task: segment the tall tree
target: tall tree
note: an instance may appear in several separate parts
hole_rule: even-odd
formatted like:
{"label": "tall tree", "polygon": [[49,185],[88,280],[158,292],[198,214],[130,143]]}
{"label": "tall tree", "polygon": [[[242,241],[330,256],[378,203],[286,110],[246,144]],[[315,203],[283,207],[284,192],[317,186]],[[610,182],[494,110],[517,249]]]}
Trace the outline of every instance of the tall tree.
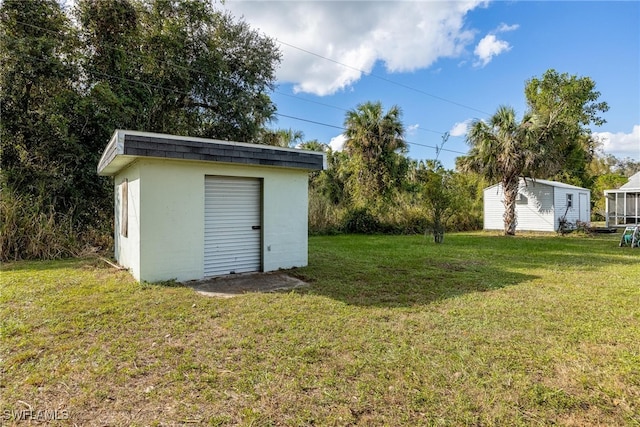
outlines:
{"label": "tall tree", "polygon": [[57,2],[53,0],[30,2],[5,0],[0,7],[0,104],[2,108],[2,119],[0,123],[0,148],[2,156],[2,186],[28,197],[35,205],[66,212],[84,199],[72,186],[78,168],[82,167],[80,158],[85,154],[72,134],[71,121],[78,98],[74,85],[80,73],[75,60],[74,32],[69,21]]}
{"label": "tall tree", "polygon": [[598,142],[592,135],[590,125],[600,126],[606,122],[600,115],[608,110],[608,103],[599,100],[600,94],[596,89],[596,84],[591,78],[559,73],[553,69],[548,69],[541,78],[535,77],[525,82],[525,91],[529,112],[545,122],[548,129],[546,136],[548,146],[554,148],[554,155],[539,159],[545,164],[538,167],[539,177],[555,179],[590,188],[594,178],[589,174],[589,164],[594,157]]}
{"label": "tall tree", "polygon": [[525,92],[529,107],[521,121],[517,121],[514,108],[502,106],[488,121],[474,120],[466,139],[472,147],[468,155],[460,159],[461,168],[480,173],[490,181],[499,181],[503,184],[505,210],[504,219],[504,232],[508,235],[515,235],[516,221],[515,204],[520,177],[529,176],[535,178],[564,176],[565,180],[573,178],[584,181],[586,172],[596,146],[588,126],[592,124],[599,125],[605,122],[598,114],[608,110],[606,102],[597,102],[600,94],[595,89],[595,83],[589,78],[559,74],[554,70],[548,70],[541,79],[533,78],[526,83]]}
{"label": "tall tree", "polygon": [[[85,226],[109,228],[111,189],[107,179],[96,177],[95,167],[109,137],[116,127],[254,142],[258,142],[261,130],[273,116],[275,107],[267,94],[273,86],[280,53],[274,41],[227,14],[215,9],[212,3],[193,0],[77,0],[72,21],[55,0],[24,1],[6,0],[0,3],[0,102],[2,110],[0,125],[0,144],[3,166],[0,172],[0,189],[13,197],[4,200],[26,201],[26,206],[38,204],[36,211],[54,212],[57,220],[71,225],[66,229],[79,230]],[[19,243],[13,246],[17,258],[21,257]]]}
{"label": "tall tree", "polygon": [[397,185],[404,175],[408,163],[403,155],[406,151],[407,146],[404,140],[404,126],[401,121],[401,109],[397,106],[392,106],[386,113],[380,102],[368,102],[358,105],[355,110],[348,111],[345,120],[346,135],[345,150],[351,157],[356,181],[353,185],[353,192],[356,200],[363,202],[386,194]]}
{"label": "tall tree", "polygon": [[90,72],[96,88],[100,90],[98,104],[120,106],[114,109],[114,121],[130,122],[136,129],[189,135],[247,142],[259,142],[260,131],[273,117],[276,108],[266,93],[274,87],[275,69],[281,57],[274,41],[227,14],[214,9],[212,3],[195,0],[156,0],[152,1],[132,0],[82,0],[78,3],[77,14],[82,25],[83,40],[88,44],[86,69]]}
{"label": "tall tree", "polygon": [[462,158],[459,162],[463,170],[472,171],[481,174],[491,182],[497,181],[501,183],[504,191],[504,234],[509,235],[514,235],[516,231],[516,218],[515,207],[518,188],[519,178],[531,170],[539,161],[540,156],[544,153],[543,145],[539,139],[541,129],[532,116],[526,115],[521,121],[517,120],[515,111],[512,107],[501,106],[493,116],[487,122],[477,119],[472,122],[467,137],[467,142],[472,146],[468,155]]}
{"label": "tall tree", "polygon": [[304,138],[304,134],[302,131],[290,129],[264,130],[259,142],[269,145],[280,147],[294,147],[298,144],[301,144]]}

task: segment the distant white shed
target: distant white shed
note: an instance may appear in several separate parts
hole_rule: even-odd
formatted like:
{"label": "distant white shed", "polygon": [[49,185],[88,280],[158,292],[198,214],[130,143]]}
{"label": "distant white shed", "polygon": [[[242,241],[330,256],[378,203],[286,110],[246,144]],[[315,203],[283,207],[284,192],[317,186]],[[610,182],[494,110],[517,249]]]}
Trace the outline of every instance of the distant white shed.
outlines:
{"label": "distant white shed", "polygon": [[116,130],[106,148],[98,166],[99,175],[114,177],[115,202],[115,257],[119,264],[128,268],[136,279],[151,282],[172,279],[183,281],[236,273],[267,271],[307,265],[308,172],[325,168],[326,160],[324,153],[254,144],[121,130]]}
{"label": "distant white shed", "polygon": [[[565,217],[567,221],[574,223],[580,221],[588,223],[590,219],[590,190],[583,188],[559,182],[537,179],[521,178],[516,203],[516,214],[517,222],[516,231],[557,231],[559,224],[560,218]],[[502,184],[497,184],[484,189],[484,230],[504,230],[504,195]]]}

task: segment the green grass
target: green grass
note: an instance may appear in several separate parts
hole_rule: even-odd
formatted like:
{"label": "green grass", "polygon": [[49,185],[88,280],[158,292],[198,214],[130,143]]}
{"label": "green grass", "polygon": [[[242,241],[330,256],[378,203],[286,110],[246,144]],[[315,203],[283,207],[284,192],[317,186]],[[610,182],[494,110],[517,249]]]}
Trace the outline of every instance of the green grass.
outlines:
{"label": "green grass", "polygon": [[42,410],[67,409],[69,417],[55,425],[374,425],[495,426],[518,425],[640,425],[640,250],[617,247],[617,235],[599,237],[523,235],[512,239],[485,233],[447,234],[444,245],[435,245],[423,236],[339,236],[310,238],[310,266],[290,271],[311,283],[311,287],[287,293],[251,294],[229,299],[206,298],[185,287],[137,284],[126,274],[96,260],[15,263],[3,266],[0,299],[1,344],[0,421],[12,425],[5,411],[27,409]]}

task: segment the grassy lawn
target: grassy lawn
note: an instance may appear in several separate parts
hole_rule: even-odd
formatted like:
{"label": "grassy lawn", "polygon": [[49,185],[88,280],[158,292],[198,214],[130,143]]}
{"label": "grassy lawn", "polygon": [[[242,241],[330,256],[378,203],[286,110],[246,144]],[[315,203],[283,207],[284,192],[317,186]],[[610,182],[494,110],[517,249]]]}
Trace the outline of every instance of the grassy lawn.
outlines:
{"label": "grassy lawn", "polygon": [[229,299],[204,298],[187,287],[140,284],[98,260],[16,263],[3,266],[0,293],[1,348],[0,424],[15,425],[9,415],[24,409],[59,411],[57,425],[340,425],[454,425],[640,425],[640,250],[617,247],[619,235],[593,237],[524,235],[512,239],[484,233],[449,234],[439,247],[423,236],[335,236],[310,238],[310,266],[290,272],[312,284],[309,288],[287,293],[251,294]]}

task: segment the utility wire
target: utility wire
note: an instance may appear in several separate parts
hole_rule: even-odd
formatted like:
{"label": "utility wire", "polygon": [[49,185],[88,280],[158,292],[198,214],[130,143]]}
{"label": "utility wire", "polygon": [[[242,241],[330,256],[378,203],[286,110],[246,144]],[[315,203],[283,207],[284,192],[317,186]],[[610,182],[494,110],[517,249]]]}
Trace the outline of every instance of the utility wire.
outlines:
{"label": "utility wire", "polygon": [[[295,120],[302,121],[322,126],[329,127],[344,131],[348,130],[345,127],[329,124],[312,120],[301,118],[280,113],[275,113],[276,115],[287,118]],[[429,148],[433,148],[437,151],[445,151],[462,155],[466,155],[467,153],[454,150],[446,149],[441,147],[424,144],[406,140],[402,140],[407,144]]]}
{"label": "utility wire", "polygon": [[[140,85],[146,88],[152,88],[181,95],[191,96],[192,94],[183,91],[121,76],[115,76],[110,74],[88,69],[82,71],[95,75],[128,82]],[[275,115],[295,120],[346,131],[346,127],[321,122],[304,118],[293,116],[275,112]],[[212,75],[200,70],[190,67],[159,60],[157,62],[165,64],[169,66],[195,72],[205,76],[211,77]],[[434,149],[437,151],[441,150],[463,155],[467,153],[454,150],[443,149],[435,146],[404,140],[406,144]],[[333,105],[298,97],[274,90],[274,92],[308,102],[345,111],[349,110]],[[20,21],[16,21],[17,23],[39,29],[50,33],[57,34],[57,32],[35,25]],[[145,56],[136,53],[126,52],[129,55],[133,55],[144,60]],[[47,60],[30,55],[25,55],[30,58],[42,62]],[[115,47],[107,46],[110,50],[125,52],[124,50]],[[426,131],[441,134],[445,133],[427,129],[422,129]],[[146,58],[151,58],[147,55]]]}
{"label": "utility wire", "polygon": [[[312,103],[339,110],[346,112],[350,111],[350,110],[335,105],[324,103],[306,98],[304,98],[294,95],[288,94],[275,90],[273,92],[283,96],[290,97],[295,99],[301,101]],[[426,132],[434,133],[439,135],[443,135],[449,132],[443,132],[430,129],[424,128],[419,124],[417,124],[418,128],[416,129]]]}
{"label": "utility wire", "polygon": [[[116,76],[106,73],[100,72],[93,70],[85,70],[85,72],[96,75],[129,82],[143,86],[147,88],[151,87],[160,90],[170,92],[181,95],[191,96],[193,94],[186,92],[153,84],[147,83],[143,81],[127,78],[120,76]],[[288,115],[276,112],[275,115],[291,119],[336,129],[343,131],[347,131],[346,127],[321,122],[309,119]],[[403,140],[406,144],[428,148],[438,149],[439,147],[406,140]],[[47,62],[46,59],[35,57],[31,55],[24,55],[27,57],[40,62]],[[454,150],[440,148],[441,151],[446,151],[458,154],[465,155],[466,153]]]}
{"label": "utility wire", "polygon": [[373,77],[386,82],[430,97],[445,102],[470,110],[481,113],[485,115],[490,115],[492,114],[478,109],[446,98],[435,95],[425,91],[390,79],[358,68],[341,62],[291,44],[276,38],[276,41],[281,44],[334,63],[342,66],[346,68],[360,72],[367,76]]}
{"label": "utility wire", "polygon": [[[318,54],[298,47],[277,39],[274,39],[279,43],[307,53],[376,78],[401,87],[418,92],[436,99],[488,115],[491,114],[481,110],[434,95],[424,91],[374,74],[323,56]],[[152,87],[157,89],[189,96],[193,94],[136,80],[85,69],[84,71],[99,75],[142,85],[147,88]],[[418,129],[443,135],[443,140],[440,146],[434,146],[405,140],[404,142],[410,145],[436,149],[436,160],[440,151],[445,151],[457,154],[465,155],[468,153],[442,148],[449,136],[448,132],[441,132],[419,127]],[[275,115],[314,124],[342,130],[347,130],[344,127],[320,122],[312,120],[283,114],[275,112]],[[320,105],[345,111],[349,111],[344,108],[284,93],[276,90],[272,90],[273,92],[307,102],[314,103]],[[207,76],[212,76],[212,75],[191,67],[171,63],[153,58],[158,62],[173,67],[191,71]],[[17,23],[58,35],[58,32],[32,24],[20,21],[16,21]],[[122,52],[128,55],[134,55],[140,58],[146,58],[141,55],[111,46],[106,47],[112,50]],[[46,60],[29,55],[26,56],[44,63]],[[574,170],[567,170],[570,172],[578,172]]]}
{"label": "utility wire", "polygon": [[[158,89],[183,95],[190,96],[193,94],[148,83],[138,80],[130,79],[120,76],[116,76],[106,73],[99,72],[92,70],[84,70],[85,72],[111,78],[129,82],[141,85],[147,88],[152,87]],[[282,117],[328,127],[344,131],[348,130],[344,127],[325,123],[317,121],[284,114],[275,112],[275,114]],[[409,145],[417,146],[434,149],[438,152],[444,151],[462,155],[466,155],[469,153],[448,149],[442,147],[447,140],[443,138],[443,142],[439,147],[406,140],[402,141]],[[46,59],[35,57],[31,55],[24,55],[27,57],[42,62],[47,62]],[[574,170],[566,169],[567,172],[578,172],[580,171]],[[70,66],[69,64],[61,61],[63,65]]]}
{"label": "utility wire", "polygon": [[[357,68],[323,56],[277,39],[274,40],[279,43],[307,53],[337,64],[360,72],[364,74],[378,79],[428,96],[446,102],[465,108],[488,115],[490,114],[466,105],[437,96],[418,89],[392,80]],[[271,92],[305,102],[311,103],[347,112],[348,109],[330,104],[312,100],[289,94],[273,89]],[[152,58],[157,62],[165,64],[169,66],[187,71],[195,72],[206,76],[210,76],[210,74],[195,68],[156,59]],[[132,55],[144,60],[152,57],[111,46],[107,46],[108,49],[122,53],[130,56]],[[32,24],[20,21],[16,21],[17,23],[51,33],[58,34],[57,32]],[[448,132],[443,132],[425,128],[418,124],[418,130],[443,135]]]}
{"label": "utility wire", "polygon": [[275,114],[281,117],[283,117],[296,120],[314,124],[337,129],[343,131],[347,130],[344,127],[325,123],[312,120],[288,115],[276,112]]}
{"label": "utility wire", "polygon": [[348,109],[330,104],[325,103],[313,100],[307,98],[303,98],[296,95],[288,94],[277,90],[273,90],[273,92],[278,94],[279,95],[292,98],[298,100],[323,106],[347,112],[349,111]]}

